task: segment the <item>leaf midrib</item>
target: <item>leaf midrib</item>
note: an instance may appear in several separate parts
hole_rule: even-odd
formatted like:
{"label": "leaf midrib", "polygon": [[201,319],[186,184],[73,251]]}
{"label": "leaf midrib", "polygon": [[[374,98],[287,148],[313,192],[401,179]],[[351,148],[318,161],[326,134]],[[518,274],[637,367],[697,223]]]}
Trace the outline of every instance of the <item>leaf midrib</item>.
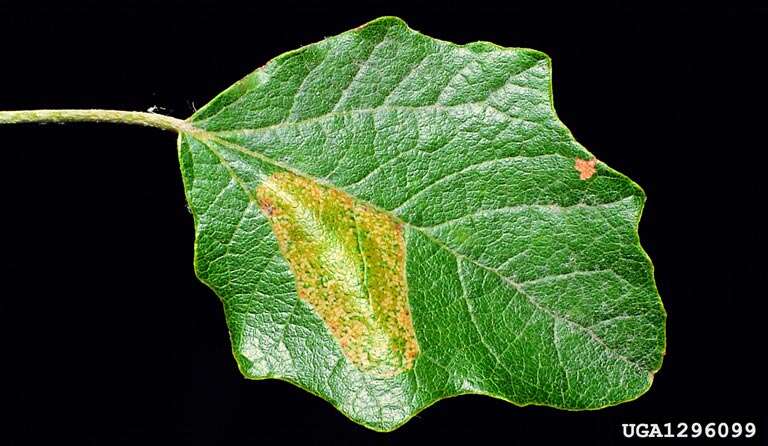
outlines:
{"label": "leaf midrib", "polygon": [[[359,202],[369,206],[389,216],[404,226],[418,232],[447,252],[458,259],[467,261],[497,276],[504,282],[525,298],[535,309],[586,333],[595,342],[616,358],[629,365],[641,372],[647,373],[652,377],[653,373],[635,361],[628,358],[606,344],[607,343],[588,327],[570,319],[543,306],[529,294],[523,290],[522,286],[508,278],[498,270],[454,250],[444,242],[430,234],[421,227],[412,224],[387,210],[383,209],[376,204],[354,197]],[[187,121],[185,126],[179,129],[179,133],[184,133],[204,143],[208,148],[219,160],[230,176],[244,192],[251,202],[257,201],[245,183],[230,166],[228,161],[212,146],[205,141],[212,141],[279,168],[313,182],[318,182],[331,189],[349,195],[346,191],[340,189],[334,185],[327,182],[321,182],[316,178],[304,172],[295,169],[262,153],[250,149],[220,137],[215,133],[197,127]]]}
{"label": "leaf midrib", "polygon": [[[278,129],[290,127],[308,125],[325,120],[340,117],[351,116],[361,114],[370,114],[382,111],[390,111],[394,112],[403,111],[428,111],[432,110],[441,111],[451,111],[463,107],[469,108],[474,107],[483,107],[494,111],[504,116],[509,119],[522,121],[538,125],[544,125],[543,123],[520,116],[515,116],[490,104],[485,99],[472,102],[464,102],[456,104],[431,104],[418,106],[406,105],[390,105],[384,104],[373,107],[334,111],[293,121],[287,120],[255,128],[244,128],[228,130],[204,130],[207,132],[214,133],[218,135],[231,136],[260,134]],[[212,119],[207,117],[206,119],[194,122],[200,124],[208,122]]]}

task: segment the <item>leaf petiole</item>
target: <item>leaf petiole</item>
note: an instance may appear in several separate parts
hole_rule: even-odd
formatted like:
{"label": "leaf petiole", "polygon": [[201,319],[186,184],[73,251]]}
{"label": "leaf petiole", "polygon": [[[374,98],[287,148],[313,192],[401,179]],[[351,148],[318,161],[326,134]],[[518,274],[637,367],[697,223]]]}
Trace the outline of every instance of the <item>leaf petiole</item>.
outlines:
{"label": "leaf petiole", "polygon": [[185,121],[165,115],[145,112],[96,109],[69,109],[49,110],[0,111],[0,124],[37,123],[91,122],[105,122],[148,126],[176,132],[188,131],[191,126]]}

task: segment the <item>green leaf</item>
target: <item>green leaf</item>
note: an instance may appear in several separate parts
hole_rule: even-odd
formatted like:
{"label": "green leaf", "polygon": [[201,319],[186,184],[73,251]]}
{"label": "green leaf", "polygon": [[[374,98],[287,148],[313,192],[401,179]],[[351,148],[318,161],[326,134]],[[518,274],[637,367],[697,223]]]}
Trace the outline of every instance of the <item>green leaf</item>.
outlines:
{"label": "green leaf", "polygon": [[558,119],[552,104],[550,59],[541,52],[478,42],[460,46],[418,34],[398,19],[387,16],[356,29],[282,55],[227,89],[194,115],[179,138],[179,156],[188,199],[196,224],[195,266],[198,277],[215,291],[224,304],[233,352],[242,373],[250,379],[283,378],[327,400],[354,421],[376,430],[392,430],[439,399],[467,393],[485,394],[521,405],[534,404],[569,409],[596,409],[634,399],[646,391],[661,364],[665,345],[665,314],[654,283],[652,264],[638,243],[637,226],[645,198],[639,186],[602,163],[578,143]]}

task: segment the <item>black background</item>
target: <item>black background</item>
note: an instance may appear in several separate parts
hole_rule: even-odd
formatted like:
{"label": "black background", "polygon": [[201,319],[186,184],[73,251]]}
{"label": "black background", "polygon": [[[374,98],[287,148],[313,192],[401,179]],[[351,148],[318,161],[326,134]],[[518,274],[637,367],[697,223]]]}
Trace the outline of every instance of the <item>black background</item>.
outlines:
{"label": "black background", "polygon": [[[325,402],[283,381],[245,381],[235,367],[220,302],[192,273],[193,223],[185,205],[173,134],[147,128],[86,124],[0,127],[2,214],[3,295],[0,301],[3,385],[0,443],[36,443],[52,435],[58,444],[170,444],[417,443],[518,444],[570,440],[578,444],[609,444],[620,439],[621,422],[756,421],[763,441],[767,436],[764,308],[766,277],[764,257],[766,116],[765,73],[767,10],[670,8],[646,9],[605,4],[593,8],[490,6],[476,2],[439,4],[378,2],[337,7],[321,2],[297,3],[285,0],[268,7],[195,2],[135,3],[16,7],[0,3],[0,110],[43,108],[114,108],[140,111],[158,105],[164,113],[183,118],[227,86],[280,53],[350,29],[383,14],[397,15],[427,35],[460,43],[481,40],[542,50],[553,58],[555,103],[562,120],[598,158],[637,181],[650,197],[639,229],[643,245],[655,263],[657,284],[669,315],[667,357],[650,391],[636,401],[600,411],[570,413],[542,407],[521,408],[488,397],[466,396],[440,401],[391,434],[376,433],[355,425]],[[682,443],[715,444],[701,439]]]}

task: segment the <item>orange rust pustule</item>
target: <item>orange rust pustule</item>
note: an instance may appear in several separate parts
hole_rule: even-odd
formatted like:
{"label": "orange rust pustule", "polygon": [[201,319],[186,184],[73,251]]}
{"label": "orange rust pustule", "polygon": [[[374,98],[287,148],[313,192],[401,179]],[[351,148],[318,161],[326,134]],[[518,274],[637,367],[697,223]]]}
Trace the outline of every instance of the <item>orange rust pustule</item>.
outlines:
{"label": "orange rust pustule", "polygon": [[259,206],[263,213],[269,217],[273,215],[274,211],[274,207],[270,201],[263,198],[259,200]]}
{"label": "orange rust pustule", "polygon": [[576,157],[575,164],[575,168],[580,174],[579,178],[582,180],[586,180],[592,177],[596,172],[596,163],[597,159],[593,158],[589,160],[584,160]]}
{"label": "orange rust pustule", "polygon": [[402,224],[389,215],[357,201],[345,193],[288,172],[272,174],[256,190],[260,208],[269,220],[281,251],[295,276],[298,296],[313,308],[323,320],[350,362],[365,373],[382,377],[394,376],[411,368],[419,351],[409,307],[405,268],[405,243]]}

